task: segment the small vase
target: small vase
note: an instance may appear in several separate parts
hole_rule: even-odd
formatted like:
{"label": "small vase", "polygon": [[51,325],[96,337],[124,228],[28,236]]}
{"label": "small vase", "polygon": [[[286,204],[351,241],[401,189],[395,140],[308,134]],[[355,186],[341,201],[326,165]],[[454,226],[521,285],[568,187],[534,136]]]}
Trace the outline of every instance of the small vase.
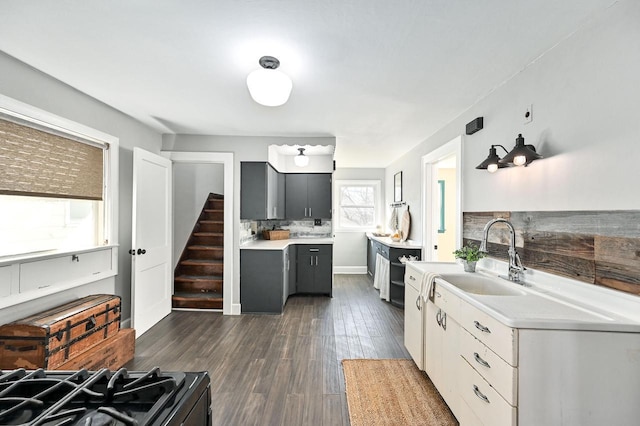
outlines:
{"label": "small vase", "polygon": [[468,261],[464,260],[463,263],[465,272],[475,272],[476,266],[477,261]]}

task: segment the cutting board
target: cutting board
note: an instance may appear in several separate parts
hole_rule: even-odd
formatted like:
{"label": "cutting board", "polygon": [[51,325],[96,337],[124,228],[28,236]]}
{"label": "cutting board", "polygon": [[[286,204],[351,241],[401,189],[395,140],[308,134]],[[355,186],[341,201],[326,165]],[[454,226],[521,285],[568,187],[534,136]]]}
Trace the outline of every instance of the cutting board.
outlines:
{"label": "cutting board", "polygon": [[409,210],[405,210],[402,216],[401,225],[400,232],[401,230],[401,238],[402,242],[407,240],[409,235],[411,222],[411,218]]}

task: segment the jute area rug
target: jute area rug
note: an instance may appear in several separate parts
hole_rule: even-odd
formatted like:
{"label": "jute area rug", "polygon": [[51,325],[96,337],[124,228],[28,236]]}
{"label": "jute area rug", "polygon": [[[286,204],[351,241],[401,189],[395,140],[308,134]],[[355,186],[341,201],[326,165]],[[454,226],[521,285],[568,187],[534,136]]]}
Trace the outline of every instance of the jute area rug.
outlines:
{"label": "jute area rug", "polygon": [[457,426],[458,423],[426,374],[418,369],[411,359],[386,359],[382,360],[360,359],[342,360],[346,386],[346,392],[351,426],[387,426],[392,425]]}

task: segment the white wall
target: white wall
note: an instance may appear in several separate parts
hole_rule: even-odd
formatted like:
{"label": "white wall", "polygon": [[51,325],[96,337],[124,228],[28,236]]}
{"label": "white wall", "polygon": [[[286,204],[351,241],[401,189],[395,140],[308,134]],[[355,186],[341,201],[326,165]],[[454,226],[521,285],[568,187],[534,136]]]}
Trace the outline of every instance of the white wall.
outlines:
{"label": "white wall", "polygon": [[173,259],[173,264],[175,268],[196,222],[210,193],[224,195],[224,164],[202,163],[185,163],[175,162],[173,166],[173,199],[174,207],[173,240],[174,244]]}
{"label": "white wall", "polygon": [[[367,240],[365,232],[354,232],[334,231],[334,239],[333,264],[335,273],[366,273],[367,257]],[[379,180],[381,183],[382,192],[384,192],[385,170],[381,168],[337,168],[333,175],[334,193],[336,180]],[[381,223],[384,230],[386,223]],[[334,215],[337,214],[334,205]],[[382,199],[384,203],[384,193]]]}
{"label": "white wall", "polygon": [[[398,171],[403,170],[404,194],[413,214],[411,238],[420,239],[422,229],[420,205],[421,157],[464,132],[466,123],[479,116],[484,116],[484,129],[471,136],[463,136],[463,211],[598,210],[640,209],[640,200],[633,185],[640,180],[640,140],[638,128],[640,57],[640,2],[627,0],[618,2],[490,94],[386,169],[386,200],[392,200],[392,176]],[[490,144],[502,144],[509,150],[513,147],[518,133],[522,133],[526,143],[534,144],[545,159],[536,161],[526,168],[501,169],[492,174],[474,168],[488,156]],[[525,125],[523,119],[525,107],[533,103],[533,122]]]}
{"label": "white wall", "polygon": [[83,286],[52,296],[46,297],[1,310],[0,315],[0,322],[12,321],[85,295],[97,293],[112,293],[122,297],[122,319],[130,319],[131,261],[128,249],[131,244],[132,179],[133,147],[137,146],[155,153],[159,153],[161,144],[161,135],[130,117],[25,64],[5,54],[0,51],[0,93],[51,113],[93,128],[119,138],[119,245],[118,274],[115,278]]}

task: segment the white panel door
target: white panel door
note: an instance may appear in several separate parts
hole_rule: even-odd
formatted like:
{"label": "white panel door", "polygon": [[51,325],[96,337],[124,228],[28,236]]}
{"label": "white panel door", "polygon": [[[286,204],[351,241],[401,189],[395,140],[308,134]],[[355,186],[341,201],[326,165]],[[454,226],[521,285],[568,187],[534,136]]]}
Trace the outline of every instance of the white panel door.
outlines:
{"label": "white panel door", "polygon": [[171,241],[172,207],[171,192],[171,161],[165,158],[138,148],[134,148],[133,171],[133,195],[132,242],[133,253],[132,258],[132,326],[136,331],[136,336],[140,336],[163,318],[170,313],[172,292]]}

